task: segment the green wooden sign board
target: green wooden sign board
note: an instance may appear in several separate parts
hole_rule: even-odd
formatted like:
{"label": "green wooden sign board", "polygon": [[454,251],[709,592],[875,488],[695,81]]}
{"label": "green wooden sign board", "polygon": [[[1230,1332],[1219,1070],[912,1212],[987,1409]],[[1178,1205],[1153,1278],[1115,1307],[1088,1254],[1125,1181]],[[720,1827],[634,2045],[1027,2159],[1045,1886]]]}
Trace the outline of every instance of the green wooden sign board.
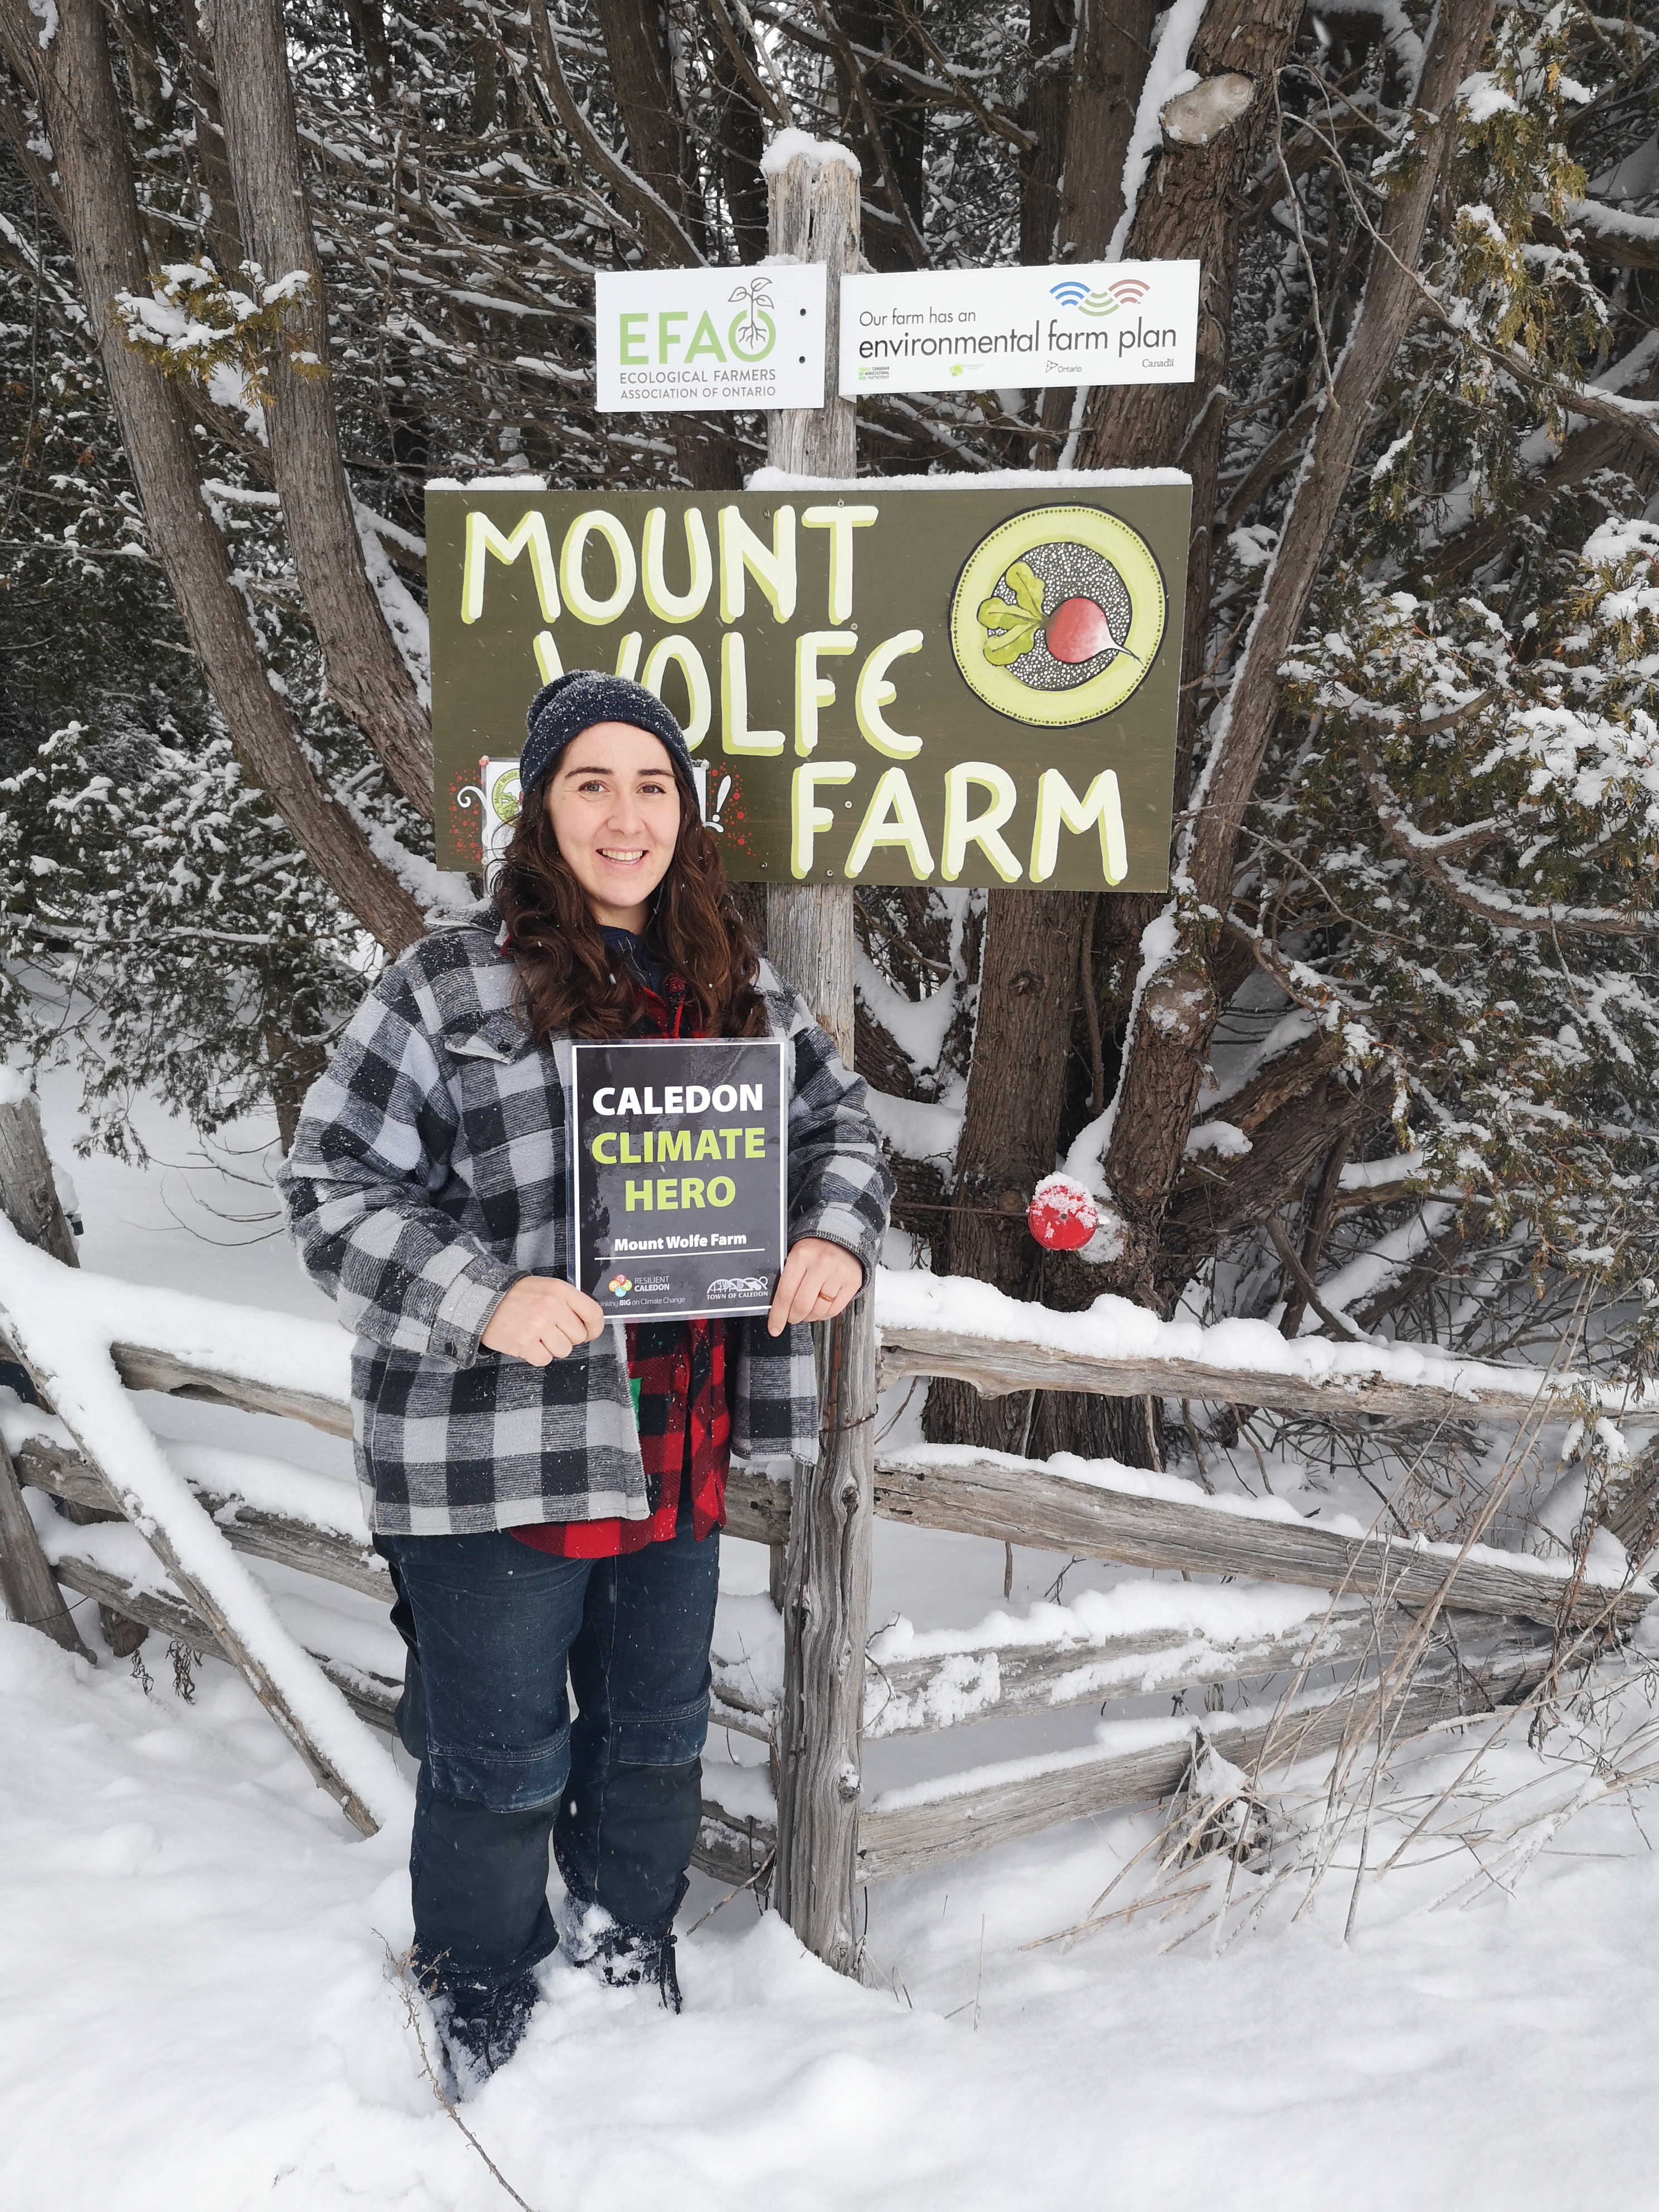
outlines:
{"label": "green wooden sign board", "polygon": [[733,878],[1153,890],[1166,886],[1191,486],[1176,471],[840,483],[721,495],[431,487],[427,521],[439,863],[477,870],[511,823],[526,710],[540,684],[579,667],[623,672],[662,696],[688,730],[703,805]]}

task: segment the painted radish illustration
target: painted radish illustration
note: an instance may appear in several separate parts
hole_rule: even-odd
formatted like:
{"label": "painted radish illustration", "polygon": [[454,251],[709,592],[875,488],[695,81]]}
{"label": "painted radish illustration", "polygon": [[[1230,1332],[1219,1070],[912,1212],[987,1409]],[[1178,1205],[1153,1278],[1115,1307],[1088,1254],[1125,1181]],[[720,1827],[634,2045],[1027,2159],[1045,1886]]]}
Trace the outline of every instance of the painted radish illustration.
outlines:
{"label": "painted radish illustration", "polygon": [[1097,599],[1086,595],[1072,595],[1045,614],[1043,583],[1024,559],[1012,562],[1000,580],[1014,593],[1012,603],[996,593],[982,601],[976,614],[986,634],[985,659],[994,666],[1007,667],[1030,653],[1041,639],[1054,661],[1075,666],[1103,656],[1111,659],[1122,653],[1137,661],[1139,658],[1113,635],[1108,614]]}

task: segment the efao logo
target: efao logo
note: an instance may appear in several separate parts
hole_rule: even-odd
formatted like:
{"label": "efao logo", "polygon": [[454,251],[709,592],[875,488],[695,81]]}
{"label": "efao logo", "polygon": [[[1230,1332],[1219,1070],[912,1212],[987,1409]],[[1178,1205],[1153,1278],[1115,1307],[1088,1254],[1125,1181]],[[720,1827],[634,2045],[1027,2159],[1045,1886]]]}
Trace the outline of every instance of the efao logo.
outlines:
{"label": "efao logo", "polygon": [[1122,706],[1148,674],[1164,635],[1168,606],[1161,570],[1146,541],[1119,517],[1100,509],[1076,505],[1029,510],[995,527],[969,553],[951,603],[951,638],[956,663],[970,688],[994,710],[1026,725],[1060,728],[1095,719]]}
{"label": "efao logo", "polygon": [[772,352],[776,338],[776,326],[772,312],[774,305],[769,277],[759,276],[739,286],[728,297],[740,309],[728,327],[727,338],[733,356],[749,365],[766,359]]}

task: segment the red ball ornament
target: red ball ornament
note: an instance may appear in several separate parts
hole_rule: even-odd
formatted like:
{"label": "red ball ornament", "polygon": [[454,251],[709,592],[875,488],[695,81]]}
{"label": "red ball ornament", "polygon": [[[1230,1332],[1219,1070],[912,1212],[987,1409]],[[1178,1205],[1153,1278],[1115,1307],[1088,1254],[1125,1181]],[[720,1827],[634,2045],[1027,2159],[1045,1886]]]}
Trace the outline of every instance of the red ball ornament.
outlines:
{"label": "red ball ornament", "polygon": [[1039,1184],[1029,1205],[1027,1220],[1032,1236],[1045,1249],[1077,1250],[1088,1243],[1099,1224],[1096,1200],[1083,1185],[1064,1176],[1054,1174]]}

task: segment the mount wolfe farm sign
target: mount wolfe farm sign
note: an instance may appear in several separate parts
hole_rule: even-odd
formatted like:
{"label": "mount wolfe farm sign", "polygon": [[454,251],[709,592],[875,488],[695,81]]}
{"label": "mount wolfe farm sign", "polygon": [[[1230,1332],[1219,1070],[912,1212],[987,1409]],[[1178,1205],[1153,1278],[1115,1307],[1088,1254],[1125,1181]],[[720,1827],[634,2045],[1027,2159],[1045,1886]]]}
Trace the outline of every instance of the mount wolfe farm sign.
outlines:
{"label": "mount wolfe farm sign", "polygon": [[1190,484],[1175,471],[891,483],[878,479],[722,495],[535,491],[434,486],[427,496],[439,865],[477,870],[511,830],[526,706],[541,684],[579,666],[619,671],[661,695],[687,730],[704,811],[733,878],[1153,890],[1166,885]]}

